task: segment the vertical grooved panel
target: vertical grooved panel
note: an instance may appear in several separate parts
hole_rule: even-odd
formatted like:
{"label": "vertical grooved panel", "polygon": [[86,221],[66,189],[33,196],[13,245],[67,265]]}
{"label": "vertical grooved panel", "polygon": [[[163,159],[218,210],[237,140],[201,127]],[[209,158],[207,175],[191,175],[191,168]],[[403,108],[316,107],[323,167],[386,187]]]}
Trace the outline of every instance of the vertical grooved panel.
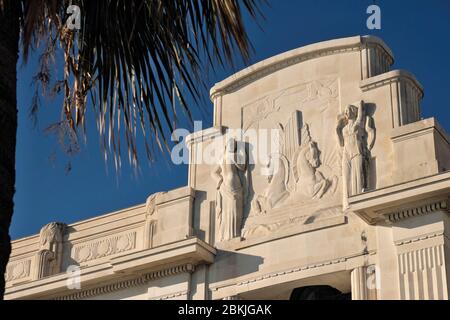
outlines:
{"label": "vertical grooved panel", "polygon": [[398,262],[400,299],[423,299],[427,300],[434,299],[447,299],[446,286],[446,279],[444,263],[444,248],[442,244],[437,246],[401,253],[398,256]]}

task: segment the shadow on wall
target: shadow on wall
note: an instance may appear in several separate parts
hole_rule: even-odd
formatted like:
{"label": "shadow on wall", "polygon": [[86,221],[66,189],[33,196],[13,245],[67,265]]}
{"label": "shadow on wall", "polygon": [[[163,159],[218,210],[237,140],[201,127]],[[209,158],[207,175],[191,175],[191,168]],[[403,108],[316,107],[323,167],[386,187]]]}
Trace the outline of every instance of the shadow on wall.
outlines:
{"label": "shadow on wall", "polygon": [[216,282],[227,280],[234,279],[238,277],[258,271],[260,267],[264,262],[264,257],[259,256],[250,255],[232,251],[218,250],[214,264],[210,266],[209,272],[209,279],[211,283]]}
{"label": "shadow on wall", "polygon": [[[67,241],[67,239],[64,239],[64,244],[65,246],[63,252],[63,257],[62,261],[63,261],[62,271],[65,273],[69,266],[79,266],[80,264],[72,257],[73,245],[71,242]],[[74,232],[76,232],[75,228],[66,225],[65,236],[69,235]]]}
{"label": "shadow on wall", "polygon": [[297,288],[293,290],[289,299],[290,300],[351,300],[351,293],[344,293],[330,286],[325,286],[309,286]]}
{"label": "shadow on wall", "polygon": [[[376,157],[371,156],[368,160],[369,165],[368,168],[369,172],[366,173],[366,177],[368,178],[367,184],[366,186],[368,190],[376,190],[377,188],[377,182]],[[376,109],[376,104],[372,103],[365,103],[365,109],[366,115],[373,119]],[[376,131],[376,123],[374,123],[375,133]],[[367,145],[367,141],[364,141],[365,145]],[[364,138],[367,140],[367,137]]]}

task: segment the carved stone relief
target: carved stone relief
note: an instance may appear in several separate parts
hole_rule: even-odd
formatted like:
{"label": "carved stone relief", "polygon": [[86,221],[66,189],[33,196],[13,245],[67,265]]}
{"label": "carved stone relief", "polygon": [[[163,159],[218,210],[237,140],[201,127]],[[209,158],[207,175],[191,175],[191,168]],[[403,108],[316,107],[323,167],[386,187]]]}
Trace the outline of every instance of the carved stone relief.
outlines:
{"label": "carved stone relief", "polygon": [[158,199],[161,195],[165,194],[167,192],[159,192],[154,194],[153,194],[148,197],[146,203],[146,219],[144,227],[144,246],[148,249],[153,247],[153,239],[156,233],[157,219],[155,218],[156,212],[156,206]]}
{"label": "carved stone relief", "polygon": [[136,247],[136,231],[132,231],[134,232],[130,232],[105,238],[74,246],[72,249],[72,256],[74,260],[78,263],[82,263],[90,261],[104,257],[124,252],[130,251]]}
{"label": "carved stone relief", "polygon": [[270,154],[267,167],[277,169],[267,177],[259,174],[261,167],[256,166],[250,173],[252,184],[249,188],[254,191],[249,212],[245,217],[243,233],[245,237],[277,231],[293,224],[301,224],[307,222],[309,217],[337,215],[336,208],[342,203],[337,191],[341,187],[339,182],[342,174],[340,152],[340,148],[332,139],[336,116],[339,112],[339,80],[331,77],[291,87],[268,95],[243,108],[242,128],[245,132],[251,129],[268,129],[279,128],[280,135],[278,152]]}
{"label": "carved stone relief", "polygon": [[35,260],[36,265],[34,269],[34,278],[38,279],[61,272],[63,241],[63,237],[66,226],[64,223],[53,222],[44,226],[40,231],[39,245],[40,249],[36,255]]}
{"label": "carved stone relief", "polygon": [[358,194],[364,192],[367,187],[368,176],[370,160],[370,153],[375,141],[375,129],[373,119],[366,114],[364,102],[360,101],[346,107],[343,114],[339,114],[336,129],[339,144],[342,149],[342,166],[343,186],[344,202],[346,197]]}
{"label": "carved stone relief", "polygon": [[[262,195],[257,195],[252,205],[252,209],[255,214],[266,214],[278,204],[283,202],[290,194],[288,190],[289,176],[289,160],[282,154],[271,154],[268,166],[277,168],[276,172],[268,177],[269,186],[267,187]],[[273,164],[276,160],[277,164]]]}
{"label": "carved stone relief", "polygon": [[217,227],[217,233],[216,240],[219,242],[225,241],[240,237],[242,225],[244,208],[244,204],[247,194],[247,180],[245,176],[247,169],[247,157],[244,150],[238,147],[237,141],[234,138],[227,141],[220,164],[213,169],[212,176],[216,182],[216,214],[218,222]]}
{"label": "carved stone relief", "polygon": [[319,169],[321,164],[320,155],[320,151],[316,142],[312,140],[310,133],[308,124],[305,124],[302,129],[302,144],[297,149],[293,157],[292,171],[295,182],[295,191],[298,199],[305,197],[308,199],[321,199],[327,192],[334,193],[337,182],[337,177],[335,176],[326,179]]}
{"label": "carved stone relief", "polygon": [[31,266],[31,259],[27,259],[29,260],[23,260],[15,262],[9,263],[7,267],[5,279],[7,282],[12,281],[28,278],[30,276]]}
{"label": "carved stone relief", "polygon": [[[236,186],[231,193],[221,189],[224,178],[219,172],[223,171],[223,165],[218,166],[213,174],[217,181],[217,192],[216,211],[219,218],[219,241],[229,240],[241,234],[239,226],[242,220],[242,233],[246,237],[253,234],[252,230],[273,232],[285,227],[287,221],[291,224],[301,224],[311,220],[307,217],[313,217],[317,221],[319,214],[324,218],[338,214],[336,208],[342,214],[342,207],[346,207],[347,196],[363,192],[367,187],[370,158],[370,152],[375,142],[375,129],[373,120],[366,111],[363,103],[348,106],[340,116],[339,87],[339,79],[330,77],[294,86],[268,94],[242,108],[242,128],[244,135],[251,129],[271,129],[278,128],[280,132],[277,151],[269,154],[267,164],[258,163],[245,168],[247,176],[244,180],[248,185],[248,191],[243,184]],[[220,219],[224,217],[236,217],[230,232],[225,237],[220,229],[231,224]],[[240,170],[232,164],[228,180],[232,181]],[[268,176],[260,173],[262,168],[270,171]],[[339,138],[339,145],[333,137],[336,131]],[[244,190],[248,193],[249,197],[244,196]],[[233,213],[223,215],[224,211]],[[230,194],[228,200],[224,195]],[[270,216],[270,221],[264,218]]]}

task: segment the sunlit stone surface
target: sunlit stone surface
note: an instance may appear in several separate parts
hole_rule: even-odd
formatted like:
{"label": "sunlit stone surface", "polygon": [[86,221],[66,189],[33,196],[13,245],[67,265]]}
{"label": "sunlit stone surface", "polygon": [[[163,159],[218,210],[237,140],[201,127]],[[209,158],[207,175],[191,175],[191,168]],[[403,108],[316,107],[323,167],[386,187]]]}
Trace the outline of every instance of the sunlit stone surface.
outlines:
{"label": "sunlit stone surface", "polygon": [[[422,119],[419,111],[424,89],[410,72],[389,69],[394,60],[390,50],[379,38],[358,36],[318,43],[287,52],[256,64],[215,85],[210,92],[214,107],[214,127],[191,135],[187,139],[190,153],[189,178],[187,187],[150,195],[145,204],[70,225],[55,223],[44,226],[40,234],[14,241],[12,257],[7,270],[7,299],[290,299],[449,299],[449,253],[450,139],[434,118]],[[214,143],[218,159],[215,163],[199,162]],[[241,129],[241,135],[234,140],[223,139],[226,129]],[[260,139],[263,133],[277,129],[276,140]]]}

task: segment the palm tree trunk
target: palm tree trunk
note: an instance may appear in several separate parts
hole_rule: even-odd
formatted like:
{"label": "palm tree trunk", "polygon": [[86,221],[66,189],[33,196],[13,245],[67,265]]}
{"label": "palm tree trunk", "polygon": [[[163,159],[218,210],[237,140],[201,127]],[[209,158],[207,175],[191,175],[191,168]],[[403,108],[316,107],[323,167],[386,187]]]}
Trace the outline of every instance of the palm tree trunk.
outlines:
{"label": "palm tree trunk", "polygon": [[20,27],[19,22],[19,1],[5,1],[3,11],[0,7],[0,300],[2,300],[4,295],[5,280],[4,275],[11,251],[11,246],[9,233],[9,229],[13,212],[13,199],[15,188],[15,157],[17,125],[16,72],[16,67],[18,60],[18,48]]}

